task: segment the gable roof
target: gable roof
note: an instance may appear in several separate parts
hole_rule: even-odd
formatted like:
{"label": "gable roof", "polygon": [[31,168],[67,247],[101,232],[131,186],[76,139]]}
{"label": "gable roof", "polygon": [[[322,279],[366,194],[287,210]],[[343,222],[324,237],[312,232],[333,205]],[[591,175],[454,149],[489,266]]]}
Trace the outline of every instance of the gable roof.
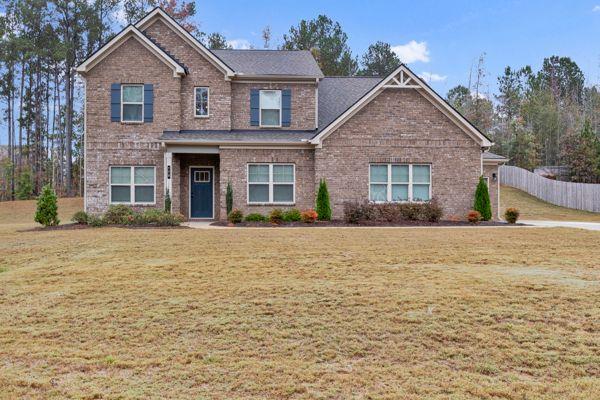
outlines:
{"label": "gable roof", "polygon": [[122,31],[91,55],[76,68],[77,72],[82,73],[87,73],[106,57],[122,44],[126,42],[130,38],[134,38],[166,64],[173,69],[173,77],[179,77],[186,74],[186,70],[184,66],[175,59],[163,49],[147,37],[133,25],[127,25]]}
{"label": "gable roof", "polygon": [[242,75],[259,76],[282,76],[316,78],[322,78],[323,74],[311,53],[307,50],[244,50],[225,49],[211,51],[234,70],[236,74]]}
{"label": "gable roof", "polygon": [[319,82],[318,91],[318,124],[320,131],[330,124],[339,116],[382,80],[384,78],[378,77],[325,77]]}
{"label": "gable roof", "polygon": [[213,53],[197,39],[186,30],[176,21],[163,10],[159,7],[156,7],[134,25],[140,30],[143,31],[151,25],[155,20],[160,19],[173,29],[180,37],[194,48],[210,62],[225,73],[226,77],[230,77],[234,75],[234,70]]}
{"label": "gable roof", "polygon": [[359,111],[384,90],[417,90],[433,105],[443,113],[472,138],[479,143],[481,147],[489,148],[493,144],[489,138],[479,130],[455,109],[420,78],[407,67],[403,63],[378,83],[367,91],[355,102],[325,126],[319,126],[319,132],[311,141],[311,143],[320,146],[323,140],[345,122]]}

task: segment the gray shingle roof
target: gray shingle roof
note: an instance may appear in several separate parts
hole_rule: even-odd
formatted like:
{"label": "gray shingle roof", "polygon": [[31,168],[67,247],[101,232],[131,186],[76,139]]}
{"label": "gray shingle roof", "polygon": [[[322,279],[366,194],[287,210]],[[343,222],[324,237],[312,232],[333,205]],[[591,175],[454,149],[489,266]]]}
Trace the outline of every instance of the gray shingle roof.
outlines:
{"label": "gray shingle roof", "polygon": [[494,153],[488,152],[484,152],[483,155],[483,159],[495,160],[499,160],[508,159],[505,157]]}
{"label": "gray shingle roof", "polygon": [[301,142],[312,138],[315,134],[314,130],[303,131],[293,130],[183,130],[179,131],[164,131],[160,140],[204,143],[221,142],[255,142],[259,143],[264,142],[284,143],[291,142]]}
{"label": "gray shingle roof", "polygon": [[343,113],[369,91],[380,82],[384,78],[378,77],[325,77],[319,83],[319,93],[318,106],[319,114],[318,118],[319,122],[319,130],[323,130],[328,125]]}
{"label": "gray shingle roof", "polygon": [[323,77],[321,70],[310,52],[303,50],[297,51],[275,50],[210,50],[220,59],[237,73],[247,75],[281,75],[317,77]]}

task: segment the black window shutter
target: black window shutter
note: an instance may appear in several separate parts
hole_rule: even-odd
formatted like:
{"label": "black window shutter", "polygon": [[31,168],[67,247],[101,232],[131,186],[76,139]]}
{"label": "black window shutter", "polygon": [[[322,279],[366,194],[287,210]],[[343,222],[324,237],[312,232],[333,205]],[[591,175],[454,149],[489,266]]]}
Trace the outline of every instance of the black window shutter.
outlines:
{"label": "black window shutter", "polygon": [[282,92],[282,127],[289,127],[291,124],[291,89],[283,89]]}
{"label": "black window shutter", "polygon": [[260,103],[259,94],[259,89],[251,89],[250,94],[250,126],[259,126],[259,101]]}
{"label": "black window shutter", "polygon": [[121,83],[112,83],[111,86],[111,94],[110,107],[111,113],[110,111],[111,122],[120,122],[121,118]]}
{"label": "black window shutter", "polygon": [[149,122],[153,122],[153,84],[144,84],[144,122],[148,123]]}

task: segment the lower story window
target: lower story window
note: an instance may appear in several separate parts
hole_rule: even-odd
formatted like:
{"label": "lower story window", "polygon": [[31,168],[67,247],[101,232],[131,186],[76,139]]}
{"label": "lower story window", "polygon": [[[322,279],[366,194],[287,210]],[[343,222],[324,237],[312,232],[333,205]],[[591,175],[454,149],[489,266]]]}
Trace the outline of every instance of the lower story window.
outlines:
{"label": "lower story window", "polygon": [[369,174],[370,174],[369,185],[369,200],[376,202],[426,201],[431,200],[431,166],[427,164],[371,164]]}
{"label": "lower story window", "polygon": [[110,168],[110,202],[118,204],[155,204],[155,167],[151,166],[114,166]]}
{"label": "lower story window", "polygon": [[248,204],[291,204],[295,202],[295,166],[292,164],[248,164]]}

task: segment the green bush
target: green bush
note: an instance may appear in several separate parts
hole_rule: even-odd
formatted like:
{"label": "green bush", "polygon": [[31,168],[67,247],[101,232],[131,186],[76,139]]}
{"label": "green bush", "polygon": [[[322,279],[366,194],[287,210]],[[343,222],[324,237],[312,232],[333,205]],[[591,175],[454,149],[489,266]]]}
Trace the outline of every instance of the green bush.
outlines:
{"label": "green bush", "polygon": [[108,209],[103,218],[105,224],[114,224],[121,225],[128,224],[132,223],[132,218],[134,214],[133,210],[129,207],[120,203],[119,205],[111,205]]}
{"label": "green bush", "polygon": [[475,196],[474,206],[474,210],[479,212],[481,214],[482,220],[488,221],[492,218],[491,201],[490,203],[489,191],[484,179],[481,175],[476,189]]}
{"label": "green bush", "polygon": [[331,220],[332,210],[331,211],[330,200],[327,185],[325,180],[321,178],[320,182],[316,202],[316,211],[318,215],[318,220]]}
{"label": "green bush", "polygon": [[228,215],[228,221],[231,223],[236,224],[242,222],[243,218],[243,213],[241,210],[237,209],[233,209]]}
{"label": "green bush", "polygon": [[157,219],[156,224],[158,226],[178,226],[183,222],[185,221],[185,217],[181,214],[177,213],[174,214],[170,213],[164,213]]}
{"label": "green bush", "polygon": [[165,196],[164,205],[164,210],[165,212],[170,213],[171,212],[171,208],[172,202],[170,197],[170,193],[168,188],[167,188]]}
{"label": "green bush", "polygon": [[33,180],[30,169],[25,169],[20,172],[18,179],[15,195],[18,200],[27,200],[32,198],[33,194]]}
{"label": "green bush", "polygon": [[102,217],[91,215],[92,216],[88,216],[88,225],[95,227],[100,227],[105,225],[104,219]]}
{"label": "green bush", "polygon": [[226,190],[226,206],[227,216],[232,211],[233,207],[233,190],[231,184],[231,182],[228,182]]}
{"label": "green bush", "polygon": [[269,220],[271,223],[278,224],[282,222],[283,218],[283,212],[281,209],[277,208],[276,208],[272,210],[269,215]]}
{"label": "green bush", "polygon": [[301,214],[299,210],[295,208],[292,208],[292,209],[285,211],[282,216],[282,220],[286,222],[293,222],[300,221],[301,219]]}
{"label": "green bush", "polygon": [[89,223],[88,222],[89,217],[88,214],[84,211],[77,211],[73,216],[71,220],[73,222],[84,225]]}
{"label": "green bush", "polygon": [[267,217],[259,213],[250,213],[252,214],[248,214],[245,218],[245,221],[250,222],[265,222],[269,219]]}
{"label": "green bush", "polygon": [[55,192],[49,184],[43,187],[41,195],[37,198],[37,208],[34,220],[39,223],[45,226],[55,226],[60,223],[57,212],[57,198]]}
{"label": "green bush", "polygon": [[520,213],[518,209],[514,208],[510,207],[512,208],[507,208],[504,214],[505,219],[508,223],[512,224],[516,223],[520,215]]}

